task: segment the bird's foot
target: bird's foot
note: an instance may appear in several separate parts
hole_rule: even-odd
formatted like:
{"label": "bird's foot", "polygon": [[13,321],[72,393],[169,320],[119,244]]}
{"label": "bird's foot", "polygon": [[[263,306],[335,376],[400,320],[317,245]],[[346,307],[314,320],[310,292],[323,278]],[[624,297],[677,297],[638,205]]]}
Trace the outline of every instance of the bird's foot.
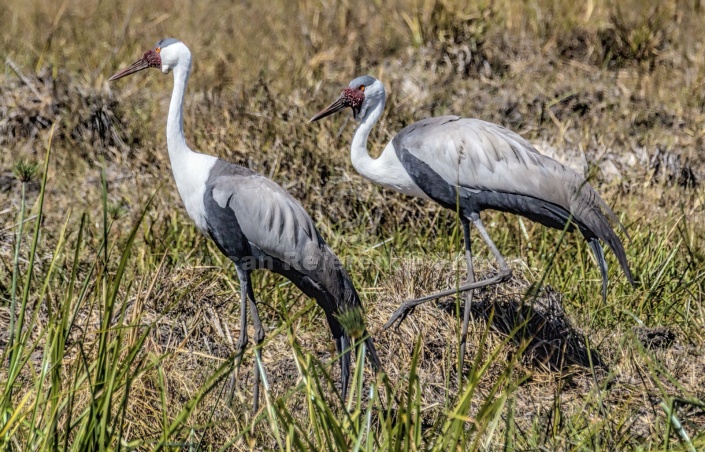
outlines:
{"label": "bird's foot", "polygon": [[237,356],[241,359],[248,344],[248,337],[246,333],[245,334],[241,334],[237,341],[235,345],[236,351]]}
{"label": "bird's foot", "polygon": [[255,328],[254,340],[256,345],[258,346],[264,341],[265,337],[265,331],[260,324],[259,328]]}
{"label": "bird's foot", "polygon": [[384,326],[383,325],[382,331],[386,331],[388,329],[396,323],[395,330],[399,330],[398,329],[410,313],[411,314],[414,310],[416,305],[408,305],[404,303],[396,310]]}
{"label": "bird's foot", "polygon": [[512,278],[513,274],[512,270],[511,269],[507,267],[508,268],[500,268],[500,269],[496,278],[497,278],[499,283],[508,281],[508,280]]}

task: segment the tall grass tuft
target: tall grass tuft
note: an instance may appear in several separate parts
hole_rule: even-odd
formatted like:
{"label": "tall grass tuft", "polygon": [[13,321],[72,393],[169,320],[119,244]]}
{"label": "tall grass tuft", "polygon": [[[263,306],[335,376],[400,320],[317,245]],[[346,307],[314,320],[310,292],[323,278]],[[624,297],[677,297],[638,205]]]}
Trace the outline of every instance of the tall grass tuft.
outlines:
{"label": "tall grass tuft", "polygon": [[[0,445],[4,449],[318,449],[651,450],[705,450],[705,415],[702,376],[705,371],[705,205],[703,149],[705,124],[705,22],[700,2],[530,0],[526,1],[394,0],[363,2],[309,0],[258,2],[180,2],[177,15],[171,2],[35,2],[3,2],[0,17],[6,65],[0,79]],[[466,356],[457,362],[458,317],[449,299],[422,306],[395,332],[375,333],[401,301],[455,284],[464,272],[461,229],[450,211],[373,186],[357,174],[348,157],[353,124],[343,116],[318,127],[306,122],[351,76],[372,73],[388,87],[388,108],[370,138],[370,152],[376,156],[395,133],[422,117],[456,114],[492,121],[520,133],[543,152],[583,172],[625,223],[633,240],[624,244],[638,287],[629,287],[611,255],[609,295],[605,304],[599,294],[600,274],[579,234],[564,234],[505,213],[483,213],[491,234],[515,272],[511,281],[476,293]],[[335,355],[318,308],[289,283],[267,272],[253,278],[268,339],[256,356],[248,351],[242,362],[267,368],[266,404],[253,416],[248,393],[229,406],[222,399],[239,317],[229,300],[238,294],[230,262],[191,225],[173,183],[162,129],[169,81],[156,75],[125,81],[124,88],[113,92],[105,77],[167,35],[185,40],[194,53],[195,63],[184,117],[194,149],[249,167],[285,186],[307,209],[352,276],[387,376],[373,377],[358,355],[349,398],[341,401]],[[477,276],[491,273],[487,249],[477,247]],[[19,183],[10,173],[21,160],[41,163],[35,174],[21,169]],[[44,160],[44,139],[55,122],[50,159]],[[526,296],[531,282],[543,286],[537,298]],[[98,147],[106,162],[95,160]]]}
{"label": "tall grass tuft", "polygon": [[[514,391],[530,376],[519,365],[520,353],[502,365],[499,378],[495,380],[490,389],[479,394],[490,369],[497,363],[498,357],[514,333],[508,336],[505,341],[490,347],[486,342],[488,329],[484,334],[477,354],[465,384],[449,399],[442,415],[429,423],[422,398],[423,383],[417,371],[423,342],[418,338],[414,346],[410,371],[403,379],[395,383],[382,374],[374,378],[366,378],[363,365],[364,349],[357,354],[358,362],[352,379],[351,392],[347,405],[342,404],[334,389],[330,366],[303,352],[291,329],[288,333],[300,381],[282,397],[271,401],[273,416],[260,416],[220,449],[225,450],[249,435],[258,423],[267,422],[270,432],[277,432],[278,448],[289,450],[371,451],[380,450],[474,450],[481,447],[485,448],[504,442],[502,424],[514,422],[511,418],[502,419],[508,403],[512,403]],[[297,399],[304,401],[305,415],[298,411],[301,406],[291,403]]]}
{"label": "tall grass tuft", "polygon": [[[108,203],[104,203],[103,234],[90,262],[82,261],[84,237],[87,229],[87,215],[81,215],[72,250],[69,245],[71,212],[67,214],[48,265],[43,263],[41,273],[36,264],[37,255],[44,250],[41,242],[42,218],[52,145],[53,129],[46,150],[44,173],[36,207],[36,215],[25,274],[20,273],[21,251],[25,229],[25,187],[36,171],[37,165],[23,163],[17,164],[17,174],[23,184],[13,266],[10,335],[2,356],[2,397],[0,401],[0,448],[42,450],[110,450],[148,446],[157,450],[173,444],[192,444],[183,441],[191,413],[201,400],[219,384],[232,367],[232,360],[225,360],[177,413],[167,414],[161,432],[153,437],[127,439],[125,430],[126,418],[131,415],[131,390],[136,381],[157,369],[170,353],[155,355],[145,351],[145,342],[157,321],[145,322],[140,313],[132,312],[128,318],[133,280],[128,269],[131,252],[151,202],[147,203],[124,242],[116,243],[110,237],[113,216],[108,216]],[[94,316],[99,320],[97,324],[77,322],[79,316]],[[70,263],[68,274],[63,274],[63,263]],[[107,185],[103,182],[103,198],[107,200]],[[111,258],[117,252],[117,261]]]}

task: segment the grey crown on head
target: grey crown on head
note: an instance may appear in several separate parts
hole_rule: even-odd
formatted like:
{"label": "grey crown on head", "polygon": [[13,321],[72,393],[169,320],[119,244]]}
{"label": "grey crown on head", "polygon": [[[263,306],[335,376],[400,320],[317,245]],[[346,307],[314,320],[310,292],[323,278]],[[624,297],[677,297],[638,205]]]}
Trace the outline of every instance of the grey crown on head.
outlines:
{"label": "grey crown on head", "polygon": [[367,75],[363,76],[361,76],[356,78],[350,82],[349,87],[356,88],[357,88],[362,85],[367,86],[372,85],[376,80],[375,78]]}
{"label": "grey crown on head", "polygon": [[178,39],[172,38],[164,38],[156,43],[155,47],[158,47],[162,49],[170,45],[180,42]]}

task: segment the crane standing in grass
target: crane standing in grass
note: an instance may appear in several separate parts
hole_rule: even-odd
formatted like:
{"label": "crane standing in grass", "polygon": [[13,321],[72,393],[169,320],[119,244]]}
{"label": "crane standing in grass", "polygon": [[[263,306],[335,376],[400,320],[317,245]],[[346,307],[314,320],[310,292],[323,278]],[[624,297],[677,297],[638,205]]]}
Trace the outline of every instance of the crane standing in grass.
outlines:
{"label": "crane standing in grass", "polygon": [[[610,220],[621,225],[613,212],[583,177],[556,161],[539,153],[534,147],[520,136],[501,126],[476,119],[448,116],[424,119],[405,128],[388,143],[379,158],[373,159],[367,151],[367,141],[370,131],[380,117],[385,105],[385,91],[382,83],[369,75],[353,79],[336,101],[313,117],[311,123],[350,106],[360,124],[354,135],[351,147],[351,160],[357,171],[371,181],[404,194],[430,199],[447,208],[458,212],[463,228],[469,281],[457,289],[443,291],[405,302],[398,308],[384,327],[389,329],[397,320],[400,324],[412,309],[423,302],[460,292],[468,291],[465,303],[460,346],[461,359],[464,354],[473,289],[505,281],[511,277],[511,270],[486,231],[479,214],[482,210],[489,209],[517,214],[553,228],[581,231],[595,255],[602,275],[602,297],[606,297],[608,279],[606,262],[600,240],[605,241],[615,254],[629,282],[634,284],[622,243],[610,226]],[[475,282],[470,241],[470,221],[474,224],[499,264],[497,276]]]}
{"label": "crane standing in grass", "polygon": [[[324,312],[335,340],[341,363],[341,391],[345,400],[350,370],[350,339],[337,317],[352,309],[362,309],[361,302],[352,282],[338,259],[319,234],[312,220],[300,204],[282,187],[270,180],[246,168],[203,154],[192,151],[186,144],[183,127],[183,100],[191,68],[191,52],[182,42],[170,38],[159,41],[154,49],[147,51],[141,59],[110,77],[111,81],[148,68],[157,68],[166,74],[173,70],[174,84],[167,121],[167,147],[177,188],[189,215],[199,230],[212,239],[220,250],[234,262],[241,287],[241,303],[240,334],[236,346],[240,355],[248,343],[247,324],[248,299],[255,329],[256,355],[254,375],[255,379],[253,395],[255,413],[258,409],[260,374],[258,370],[259,347],[266,334],[259,318],[250,278],[253,269],[268,269],[288,278],[305,294],[315,299]],[[374,368],[379,370],[380,364],[372,340],[366,337],[366,350]]]}

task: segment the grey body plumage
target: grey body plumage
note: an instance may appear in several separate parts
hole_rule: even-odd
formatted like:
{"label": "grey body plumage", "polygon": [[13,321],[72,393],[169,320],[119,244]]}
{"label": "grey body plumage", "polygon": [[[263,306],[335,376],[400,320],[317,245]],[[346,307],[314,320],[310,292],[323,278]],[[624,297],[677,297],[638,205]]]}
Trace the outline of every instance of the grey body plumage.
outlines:
{"label": "grey body plumage", "polygon": [[[336,317],[348,309],[362,309],[362,304],[349,276],[338,259],[317,231],[312,220],[299,203],[283,188],[269,179],[241,166],[218,160],[210,171],[204,196],[206,214],[207,232],[222,252],[234,262],[245,286],[249,284],[249,272],[258,269],[270,270],[288,278],[305,294],[315,299],[324,312],[341,357],[343,396],[346,392],[351,354],[342,352],[350,346],[350,340]],[[381,368],[372,340],[368,338],[366,342],[368,354],[375,368]]]}
{"label": "grey body plumage", "polygon": [[[501,126],[476,119],[447,116],[424,119],[405,128],[394,137],[393,146],[399,160],[417,185],[432,199],[448,209],[460,208],[460,214],[467,217],[487,209],[517,214],[552,228],[572,231],[577,228],[589,243],[597,259],[603,280],[602,296],[606,298],[607,284],[607,265],[598,240],[604,241],[615,254],[629,281],[633,282],[623,246],[610,225],[610,220],[622,227],[615,215],[593,188],[582,176],[558,162],[539,153],[520,136]],[[458,174],[455,184],[438,174],[429,163],[444,159],[444,147],[453,142],[456,148]],[[480,147],[489,152],[477,152]]]}

